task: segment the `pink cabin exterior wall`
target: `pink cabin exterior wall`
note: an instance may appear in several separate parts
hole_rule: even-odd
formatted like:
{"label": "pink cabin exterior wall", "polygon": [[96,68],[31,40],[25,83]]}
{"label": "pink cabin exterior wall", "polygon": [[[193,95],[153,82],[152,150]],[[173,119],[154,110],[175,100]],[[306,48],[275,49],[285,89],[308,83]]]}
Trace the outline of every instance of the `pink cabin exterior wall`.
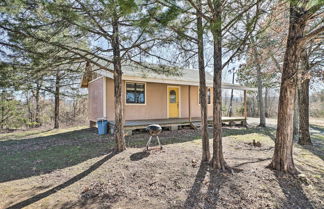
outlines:
{"label": "pink cabin exterior wall", "polygon": [[90,82],[89,81],[88,90],[88,116],[90,121],[97,121],[98,118],[102,118],[104,114],[103,109],[103,102],[104,104],[103,92],[104,80],[107,80],[102,77],[100,78],[99,78]]}
{"label": "pink cabin exterior wall", "polygon": [[[167,104],[167,86],[180,86],[180,118],[189,118],[189,85],[180,85],[168,84],[145,82],[145,89],[146,87],[145,96],[145,104],[126,104],[125,94],[125,90],[126,82],[137,82],[135,81],[123,81],[123,91],[124,113],[125,120],[137,120],[160,119],[168,119]],[[110,121],[114,121],[114,84],[113,79],[106,78],[106,84],[107,85],[103,85],[103,78],[98,85],[99,81],[95,81],[97,85],[98,89],[96,95],[100,94],[104,95],[104,91],[99,88],[106,87],[105,93],[106,103],[106,110],[105,108],[106,115],[105,117]],[[190,103],[191,117],[200,117],[200,107],[198,97],[198,86],[190,86]],[[95,117],[100,118],[98,113],[102,113],[101,117],[104,117],[104,111],[97,111],[92,109],[95,105],[104,104],[103,100],[101,100],[98,96],[92,97],[88,99],[94,99],[98,101],[90,101],[89,110],[89,119],[94,121]],[[212,104],[208,104],[208,116],[212,116]],[[93,89],[95,86],[92,81],[91,88],[89,84],[89,95],[93,93]],[[211,90],[211,103],[212,101],[212,88]]]}

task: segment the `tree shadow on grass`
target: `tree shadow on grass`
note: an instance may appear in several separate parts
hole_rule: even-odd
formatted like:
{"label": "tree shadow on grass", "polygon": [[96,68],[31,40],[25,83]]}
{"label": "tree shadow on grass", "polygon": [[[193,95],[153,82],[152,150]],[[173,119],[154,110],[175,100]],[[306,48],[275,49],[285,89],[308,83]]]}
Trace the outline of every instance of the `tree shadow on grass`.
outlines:
{"label": "tree shadow on grass", "polygon": [[263,128],[263,133],[271,138],[273,141],[274,143],[276,140],[275,132],[274,134],[273,132],[277,129],[271,128],[265,127],[267,128]]}
{"label": "tree shadow on grass", "polygon": [[304,149],[309,151],[323,160],[324,160],[324,137],[317,134],[313,134],[312,136],[311,134],[311,138],[313,145],[300,145],[300,148]]}
{"label": "tree shadow on grass", "polygon": [[308,145],[300,146],[304,149],[306,149],[319,157],[323,160],[324,160],[324,135],[321,133],[324,133],[324,127],[322,126],[310,124],[310,128],[315,130],[318,132],[316,133],[315,133],[311,131],[311,138],[313,145],[314,146]]}
{"label": "tree shadow on grass", "polygon": [[[0,169],[0,183],[3,182],[34,176],[50,172],[57,169],[61,169],[75,165],[92,158],[104,155],[107,151],[115,146],[112,135],[107,135],[99,136],[96,129],[91,129],[87,128],[68,132],[39,137],[14,140],[0,141],[0,167],[4,169]],[[180,130],[176,131],[165,131],[160,134],[161,144],[168,144],[181,143],[195,140],[200,138],[200,131],[194,130]],[[146,133],[126,137],[127,147],[145,147],[149,135]],[[223,131],[225,136],[245,134],[260,132],[260,129],[253,128],[249,129],[241,128],[227,128]],[[154,140],[151,145],[158,144]]]}
{"label": "tree shadow on grass", "polygon": [[0,132],[0,142],[3,141],[15,140],[19,140],[19,138],[23,138],[38,134],[44,134],[49,132],[53,130],[54,129],[45,129],[43,130],[38,130],[32,131],[28,130],[20,132],[14,132],[2,134]]}
{"label": "tree shadow on grass", "polygon": [[103,164],[113,157],[115,154],[114,152],[110,152],[110,153],[89,167],[88,169],[77,175],[65,182],[51,189],[36,195],[30,198],[15,204],[7,208],[8,209],[16,209],[25,207],[34,203],[55,193],[75,183],[88,175],[97,169]]}
{"label": "tree shadow on grass", "polygon": [[[100,138],[104,138],[105,137],[101,137],[96,134],[96,129],[92,128],[83,128],[85,129],[81,129],[62,133],[54,133],[50,135],[44,136],[38,136],[33,138],[27,137],[25,136],[20,139],[15,139],[1,140],[0,143],[0,147],[1,147],[0,151],[7,149],[15,148],[16,149],[11,151],[19,151],[23,149],[30,148],[37,145],[38,147],[41,146],[50,146],[58,144],[61,144],[68,141],[71,143],[76,142],[81,142],[85,140],[89,137],[93,137],[95,136]],[[51,130],[48,130],[40,133],[44,133],[43,134],[50,131]]]}
{"label": "tree shadow on grass", "polygon": [[[0,183],[3,182],[39,175],[47,173],[57,169],[61,169],[75,165],[92,158],[103,155],[115,146],[113,136],[109,135],[105,135],[99,136],[96,129],[87,128],[85,129],[77,130],[64,133],[53,134],[49,136],[44,136],[32,138],[27,138],[12,140],[0,141],[0,171]],[[181,130],[174,132],[166,132],[161,134],[161,141],[165,144],[181,143],[200,138],[200,132],[193,130],[189,131],[185,130]],[[148,135],[147,133],[126,137],[127,147],[145,147],[147,141]],[[153,141],[153,146],[156,141]]]}
{"label": "tree shadow on grass", "polygon": [[80,130],[48,136],[25,139],[2,141],[0,143],[0,167],[2,168],[0,171],[0,183],[3,182],[29,177],[51,172],[51,171],[68,167],[78,164],[89,159],[103,155],[109,151],[113,146],[113,142],[97,135],[93,129],[84,129]]}
{"label": "tree shadow on grass", "polygon": [[322,126],[314,125],[310,125],[310,128],[316,130],[316,132],[312,131],[310,131],[311,136],[310,134],[311,140],[313,145],[299,145],[300,148],[306,150],[307,150],[317,156],[322,160],[324,160],[324,135],[322,134],[324,131],[324,127]]}
{"label": "tree shadow on grass", "polygon": [[252,128],[238,127],[240,128],[232,127],[223,127],[223,137],[233,136],[238,135],[245,135],[255,133],[260,131],[260,129]]}
{"label": "tree shadow on grass", "polygon": [[284,199],[280,208],[304,208],[311,209],[315,208],[305,194],[301,185],[301,182],[297,178],[287,174],[282,174],[284,173],[274,171],[278,182],[285,196],[285,199]]}
{"label": "tree shadow on grass", "polygon": [[257,163],[265,161],[271,160],[271,158],[257,158],[256,160],[244,162],[236,165],[232,168],[237,168],[244,165],[249,164]]}
{"label": "tree shadow on grass", "polygon": [[212,170],[210,172],[210,176],[208,188],[207,195],[204,199],[204,208],[206,209],[213,208],[217,208],[217,203],[219,199],[220,190],[221,186],[226,180],[226,178],[224,174],[218,171]]}
{"label": "tree shadow on grass", "polygon": [[[199,139],[201,138],[200,133],[200,131],[191,129],[180,129],[182,130],[171,131],[167,130],[163,130],[159,137],[160,140],[162,145],[171,144],[182,143]],[[146,144],[150,136],[147,132],[142,132],[140,133],[128,136],[125,137],[127,147],[131,147],[140,148],[146,147]],[[152,140],[151,143],[151,147],[158,146],[158,144],[157,140]]]}
{"label": "tree shadow on grass", "polygon": [[[221,185],[226,181],[226,176],[221,172],[211,169],[207,163],[201,163],[198,171],[193,185],[184,204],[183,208],[189,209],[190,208],[215,208],[219,197],[219,193]],[[209,183],[208,184],[208,188],[205,194],[202,190],[205,184]],[[209,173],[209,179],[205,181],[205,178],[208,171]],[[238,169],[235,169],[235,171],[239,172],[242,170]]]}
{"label": "tree shadow on grass", "polygon": [[320,133],[324,133],[324,127],[322,126],[311,124],[310,123],[310,128]]}
{"label": "tree shadow on grass", "polygon": [[263,134],[270,137],[274,142],[275,140],[275,135],[272,133],[276,130],[274,128],[268,127],[263,128],[257,127],[252,127],[246,128],[242,127],[240,128],[223,128],[223,137],[239,135],[244,135],[256,133]]}
{"label": "tree shadow on grass", "polygon": [[184,204],[184,208],[188,209],[189,208],[195,208],[199,207],[197,205],[201,200],[201,195],[202,197],[201,191],[202,185],[203,187],[203,182],[205,178],[208,168],[209,167],[207,163],[201,163],[199,169],[195,178],[194,183],[192,187]]}

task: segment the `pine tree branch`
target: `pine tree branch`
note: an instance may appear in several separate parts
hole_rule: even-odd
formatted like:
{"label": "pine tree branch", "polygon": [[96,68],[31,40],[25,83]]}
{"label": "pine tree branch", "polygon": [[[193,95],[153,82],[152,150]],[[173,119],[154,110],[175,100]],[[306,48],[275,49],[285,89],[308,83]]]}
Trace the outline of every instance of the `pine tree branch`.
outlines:
{"label": "pine tree branch", "polygon": [[320,34],[324,32],[324,26],[319,26],[319,27],[315,29],[311,32],[310,32],[304,36],[304,37],[299,40],[300,44],[304,44],[306,42],[311,40],[316,37]]}

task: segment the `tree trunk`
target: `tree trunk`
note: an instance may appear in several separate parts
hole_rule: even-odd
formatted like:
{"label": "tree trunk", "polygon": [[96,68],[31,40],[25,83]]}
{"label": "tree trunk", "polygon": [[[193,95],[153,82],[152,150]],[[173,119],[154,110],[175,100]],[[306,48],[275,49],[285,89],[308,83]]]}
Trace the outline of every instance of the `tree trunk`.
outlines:
{"label": "tree trunk", "polygon": [[312,145],[309,129],[309,89],[310,81],[309,70],[310,72],[309,56],[306,50],[304,49],[301,54],[301,78],[299,87],[298,91],[299,105],[299,136],[298,143],[302,145]]}
{"label": "tree trunk", "polygon": [[256,113],[255,108],[255,102],[254,95],[253,95],[250,100],[251,102],[251,106],[250,104],[251,108],[251,112],[250,110],[251,114],[251,117],[255,117],[256,115],[255,111]]}
{"label": "tree trunk", "polygon": [[[201,121],[201,125],[202,145],[202,161],[209,161],[210,159],[209,137],[208,136],[208,126],[207,101],[206,92],[207,86],[206,88],[205,70],[204,55],[203,34],[204,30],[203,29],[202,19],[197,13],[197,29],[198,51],[198,57],[199,73],[200,89],[199,87],[200,97]],[[201,11],[201,2],[202,1],[198,0],[198,6]]]}
{"label": "tree trunk", "polygon": [[[231,117],[232,117],[233,113],[233,106],[232,108],[233,102],[233,95],[234,91],[235,90],[231,89],[231,93],[229,107],[228,116]],[[232,84],[234,84],[235,78],[235,72],[233,68]]]}
{"label": "tree trunk", "polygon": [[298,99],[299,101],[298,96],[299,98],[298,93],[299,86],[297,83],[297,86],[295,94],[294,106],[293,119],[293,140],[297,140],[299,136],[299,110]]}
{"label": "tree trunk", "polygon": [[260,121],[259,125],[260,127],[264,127],[266,126],[265,111],[264,112],[263,98],[262,94],[263,90],[263,85],[261,75],[261,66],[259,60],[258,54],[255,46],[254,49],[254,55],[256,64],[257,74],[257,79],[258,93],[258,97],[259,113]]}
{"label": "tree trunk", "polygon": [[37,123],[36,126],[37,127],[41,126],[40,113],[40,103],[39,105],[40,99],[40,89],[41,87],[40,82],[42,81],[38,81],[36,84],[35,100],[35,106],[36,104],[35,111],[35,122]]}
{"label": "tree trunk", "polygon": [[2,89],[1,94],[1,105],[2,103],[1,108],[1,117],[0,126],[0,130],[3,130],[4,128],[5,112],[4,114],[5,110],[5,106],[4,108],[5,100],[5,91],[6,90]]}
{"label": "tree trunk", "polygon": [[[32,122],[34,121],[33,112],[32,113],[30,102],[29,92],[27,89],[26,94],[26,104],[28,112],[29,117],[29,121]],[[29,123],[28,128],[32,128],[32,125],[30,124]]]}
{"label": "tree trunk", "polygon": [[76,98],[73,100],[73,122],[77,121],[76,120],[76,115],[78,104],[78,102]]}
{"label": "tree trunk", "polygon": [[296,2],[290,2],[290,10],[289,29],[288,33],[286,50],[284,58],[280,92],[278,108],[278,120],[276,137],[274,154],[272,160],[272,161],[268,167],[277,170],[295,174],[297,171],[294,164],[293,157],[293,113],[296,84],[296,80],[300,51],[299,38],[303,37],[305,23],[299,19],[304,12],[298,7]]}
{"label": "tree trunk", "polygon": [[265,90],[264,105],[265,113],[265,117],[268,118],[269,117],[268,106],[268,100],[269,92],[269,88],[266,87]]}
{"label": "tree trunk", "polygon": [[113,19],[113,24],[112,22],[113,30],[113,35],[112,42],[113,54],[114,76],[114,88],[115,110],[115,122],[114,137],[116,145],[116,152],[120,152],[126,149],[126,145],[124,135],[123,103],[122,96],[122,76],[121,61],[120,52],[119,31],[117,14],[115,12]]}
{"label": "tree trunk", "polygon": [[222,9],[220,1],[215,1],[214,5],[215,11],[214,18],[215,16],[214,22],[212,22],[211,30],[213,35],[214,53],[213,57],[214,59],[214,67],[213,90],[213,148],[213,157],[211,161],[211,166],[215,169],[219,169],[224,171],[227,167],[226,163],[223,156],[222,143],[222,123],[221,119],[222,115],[222,88],[221,84],[222,80],[222,38],[221,21]]}
{"label": "tree trunk", "polygon": [[57,71],[56,76],[55,90],[54,95],[54,129],[58,129],[59,127],[59,117],[60,101],[60,78],[59,71]]}
{"label": "tree trunk", "polygon": [[300,99],[299,108],[299,127],[300,131],[298,143],[302,145],[312,145],[309,129],[309,85],[310,81],[309,79],[305,79],[301,84],[301,88],[299,90],[299,101]]}

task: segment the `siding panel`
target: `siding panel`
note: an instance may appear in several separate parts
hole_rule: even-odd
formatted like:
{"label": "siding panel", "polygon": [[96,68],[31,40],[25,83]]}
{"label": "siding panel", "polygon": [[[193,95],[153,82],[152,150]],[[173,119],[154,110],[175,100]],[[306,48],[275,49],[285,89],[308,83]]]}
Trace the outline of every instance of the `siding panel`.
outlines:
{"label": "siding panel", "polygon": [[103,78],[101,78],[89,83],[88,89],[88,93],[89,111],[89,120],[92,121],[97,121],[98,118],[102,118],[103,116]]}

